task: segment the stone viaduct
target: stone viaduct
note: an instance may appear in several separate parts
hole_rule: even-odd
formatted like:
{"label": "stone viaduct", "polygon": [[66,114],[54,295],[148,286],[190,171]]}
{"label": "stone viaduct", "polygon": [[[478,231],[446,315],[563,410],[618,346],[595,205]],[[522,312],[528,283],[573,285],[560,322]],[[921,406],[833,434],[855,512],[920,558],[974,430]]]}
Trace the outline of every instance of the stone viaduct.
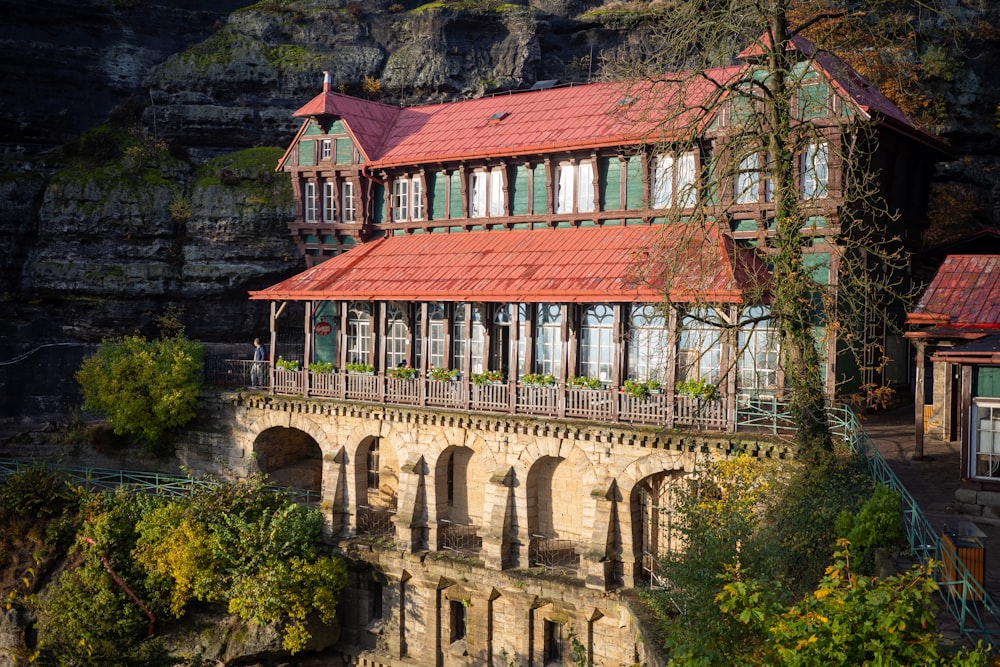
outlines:
{"label": "stone viaduct", "polygon": [[788,457],[786,446],[755,436],[668,431],[653,427],[475,413],[234,392],[218,394],[212,411],[179,454],[194,471],[240,476],[261,472],[277,483],[317,492],[328,538],[355,563],[341,616],[344,649],[360,665],[531,665],[572,664],[583,655],[591,665],[656,664],[645,647],[633,588],[656,579],[656,563],[674,544],[670,515],[675,494],[707,462],[742,452],[759,457]]}

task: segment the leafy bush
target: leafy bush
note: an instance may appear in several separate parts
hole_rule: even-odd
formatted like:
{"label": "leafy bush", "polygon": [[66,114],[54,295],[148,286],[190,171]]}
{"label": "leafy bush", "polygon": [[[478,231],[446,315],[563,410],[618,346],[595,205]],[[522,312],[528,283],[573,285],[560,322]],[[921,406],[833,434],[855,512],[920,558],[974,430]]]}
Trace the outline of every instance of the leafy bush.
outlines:
{"label": "leafy bush", "polygon": [[84,360],[76,375],[84,397],[83,408],[105,414],[117,434],[131,434],[150,444],[161,444],[171,430],[182,427],[195,417],[197,402],[201,392],[203,372],[203,351],[201,345],[178,334],[170,337],[148,341],[143,336],[135,335],[104,341],[96,354]]}
{"label": "leafy bush", "polygon": [[627,379],[623,385],[623,392],[634,398],[642,398],[648,396],[651,392],[660,390],[661,386],[660,382],[653,380],[642,381]]}
{"label": "leafy bush", "polygon": [[572,376],[567,381],[567,386],[592,389],[601,389],[603,386],[602,382],[597,378],[593,378],[577,376]]}
{"label": "leafy bush", "polygon": [[935,605],[932,597],[938,588],[932,576],[936,564],[916,566],[907,572],[880,580],[852,573],[848,541],[842,541],[817,589],[795,604],[787,606],[775,600],[773,592],[782,586],[778,581],[747,580],[733,576],[718,597],[719,608],[742,625],[755,627],[761,642],[754,655],[754,663],[771,665],[924,665],[928,666],[961,665],[969,667],[988,665],[988,652],[981,648],[971,651],[963,648],[953,656],[942,654],[935,628]]}

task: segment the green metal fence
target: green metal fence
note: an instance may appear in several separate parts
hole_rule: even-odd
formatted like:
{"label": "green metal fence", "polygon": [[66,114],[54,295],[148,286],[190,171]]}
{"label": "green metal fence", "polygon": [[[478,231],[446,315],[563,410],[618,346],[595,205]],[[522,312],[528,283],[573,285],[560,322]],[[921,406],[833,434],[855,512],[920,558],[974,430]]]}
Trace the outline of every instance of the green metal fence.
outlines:
{"label": "green metal fence", "polygon": [[[941,538],[863,428],[860,420],[849,406],[830,407],[828,413],[831,429],[862,460],[873,479],[897,492],[901,498],[903,529],[911,554],[923,565],[931,561],[948,566],[934,568],[934,575],[943,604],[954,618],[961,635],[974,642],[980,640],[993,647],[995,651],[1000,650],[1000,608],[962,560],[952,543]],[[795,428],[786,402],[768,401],[755,403],[751,402],[738,407],[736,415],[736,430],[741,431],[765,431],[777,434],[791,435]]]}
{"label": "green metal fence", "polygon": [[[152,472],[119,470],[84,467],[61,466],[44,463],[45,468],[64,475],[70,482],[91,490],[109,490],[121,487],[129,487],[141,492],[172,497],[188,496],[201,489],[214,487],[224,482],[210,479],[198,479],[191,477]],[[294,502],[319,505],[320,495],[316,491],[272,486],[274,490],[287,493]],[[39,462],[10,459],[0,459],[0,480],[11,474],[31,468],[39,466]]]}

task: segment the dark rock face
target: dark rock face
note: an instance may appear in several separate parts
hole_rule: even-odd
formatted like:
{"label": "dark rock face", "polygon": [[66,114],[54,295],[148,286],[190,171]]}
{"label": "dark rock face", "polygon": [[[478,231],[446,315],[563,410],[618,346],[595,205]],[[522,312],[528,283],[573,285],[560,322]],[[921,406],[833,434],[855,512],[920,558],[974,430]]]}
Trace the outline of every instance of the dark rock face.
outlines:
{"label": "dark rock face", "polygon": [[[205,340],[243,344],[267,329],[267,305],[246,300],[247,290],[263,287],[305,267],[284,226],[291,214],[289,194],[275,195],[263,173],[274,168],[276,156],[257,156],[257,170],[234,184],[203,173],[206,161],[254,147],[285,148],[300,124],[291,113],[319,91],[323,70],[330,72],[336,89],[390,103],[423,103],[528,87],[538,80],[585,81],[600,74],[601,57],[620,45],[642,42],[641,32],[604,22],[585,12],[605,5],[601,0],[483,0],[476,11],[445,9],[417,0],[258,2],[243,0],[0,0],[0,38],[5,46],[0,61],[0,312],[6,325],[0,331],[0,363],[47,343],[93,345],[102,338],[138,330],[155,335],[154,318],[169,304],[181,305],[188,334]],[[995,177],[1000,133],[995,126],[997,35],[981,26],[999,24],[1000,8],[982,2],[955,4],[955,14],[975,31],[966,51],[970,58],[940,90],[950,118],[942,129],[961,159],[942,167],[940,180],[963,184],[981,204],[988,225],[1000,214],[1000,188]],[[144,169],[131,168],[125,158],[88,168],[76,166],[58,149],[107,119],[170,148],[173,158]],[[75,393],[53,381],[59,401],[17,397],[26,377],[52,377],[54,365],[31,366],[32,355],[17,363],[0,366],[0,394],[13,415],[74,403]]]}

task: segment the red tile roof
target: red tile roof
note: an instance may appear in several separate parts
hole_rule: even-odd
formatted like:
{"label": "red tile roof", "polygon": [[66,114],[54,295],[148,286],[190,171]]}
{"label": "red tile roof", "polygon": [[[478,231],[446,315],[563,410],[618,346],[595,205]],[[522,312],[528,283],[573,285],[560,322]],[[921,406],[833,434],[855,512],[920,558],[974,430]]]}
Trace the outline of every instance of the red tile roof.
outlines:
{"label": "red tile roof", "polygon": [[912,312],[907,315],[907,324],[986,329],[1000,328],[1000,255],[948,255]]}
{"label": "red tile roof", "polygon": [[[743,74],[746,64],[704,71],[704,76],[673,75],[671,81],[609,82],[562,87],[400,109],[331,92],[323,92],[294,113],[298,117],[330,115],[342,118],[372,168],[387,167],[473,158],[515,157],[556,151],[647,143],[669,139],[674,132],[662,122],[680,109],[685,110],[669,124],[682,132],[697,119],[705,123],[702,108],[708,95],[719,92],[719,85]],[[914,126],[904,113],[839,58],[817,49],[803,38],[795,38],[794,47],[815,57],[815,64],[847,98],[853,100],[861,114],[867,117],[874,115],[903,132],[941,151],[943,144]],[[493,114],[505,114],[502,119],[490,122]],[[741,55],[753,55],[752,48]]]}
{"label": "red tile roof", "polygon": [[[364,244],[271,287],[250,293],[252,300],[366,300],[526,302],[657,302],[667,288],[664,278],[666,270],[681,276],[669,290],[672,301],[688,302],[700,299],[718,303],[742,301],[743,291],[766,277],[766,270],[751,250],[735,247],[729,237],[720,237],[715,227],[693,234],[687,225],[639,225],[563,229],[505,230],[391,236]],[[649,260],[651,247],[657,258]]]}

